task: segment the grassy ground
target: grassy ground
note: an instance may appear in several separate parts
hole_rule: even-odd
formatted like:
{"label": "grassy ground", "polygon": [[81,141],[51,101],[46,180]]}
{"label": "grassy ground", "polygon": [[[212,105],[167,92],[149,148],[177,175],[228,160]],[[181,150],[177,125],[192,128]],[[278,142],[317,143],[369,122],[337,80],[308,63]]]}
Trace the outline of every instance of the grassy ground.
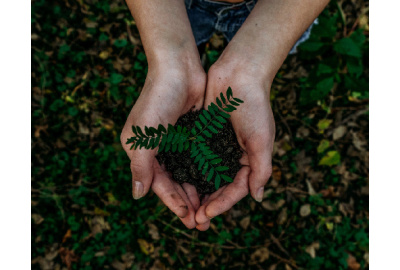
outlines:
{"label": "grassy ground", "polygon": [[[228,212],[214,219],[210,230],[204,233],[186,229],[152,192],[138,202],[131,199],[131,182],[128,158],[120,146],[119,134],[130,110],[141,90],[147,71],[146,59],[135,24],[123,1],[89,0],[60,0],[56,1],[34,0],[32,7],[32,269],[319,269],[367,269],[369,233],[368,158],[368,1],[333,1],[320,17],[318,25],[314,27],[311,39],[302,45],[296,55],[288,57],[274,81],[272,92],[272,102],[277,128],[275,148],[273,160],[274,170],[272,178],[267,185],[263,204],[257,203],[248,196]],[[225,44],[216,35],[206,47],[204,58],[210,65],[218,56]]]}

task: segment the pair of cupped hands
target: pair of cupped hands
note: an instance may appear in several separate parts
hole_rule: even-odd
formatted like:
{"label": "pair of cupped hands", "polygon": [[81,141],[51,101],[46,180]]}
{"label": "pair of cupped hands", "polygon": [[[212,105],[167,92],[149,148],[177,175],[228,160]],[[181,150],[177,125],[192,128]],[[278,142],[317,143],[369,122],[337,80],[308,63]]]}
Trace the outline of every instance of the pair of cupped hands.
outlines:
{"label": "pair of cupped hands", "polygon": [[[229,61],[225,63],[219,60],[205,73],[199,62],[194,64],[186,64],[183,60],[153,64],[149,63],[149,69],[145,84],[139,97],[129,115],[121,134],[121,143],[131,161],[130,166],[132,174],[132,194],[135,199],[139,199],[146,195],[151,188],[170,210],[176,214],[187,228],[191,229],[196,228],[201,231],[207,230],[210,226],[210,220],[228,210],[250,192],[255,201],[261,202],[265,186],[272,172],[272,155],[275,132],[275,125],[269,99],[270,83],[256,67],[252,68],[240,61]],[[153,126],[175,124],[179,117],[191,110],[199,110],[206,107],[218,97],[221,92],[225,94],[229,85],[233,91],[233,96],[241,99],[245,102],[235,111],[231,113],[231,121],[237,137],[239,144],[243,150],[243,155],[240,161],[242,165],[233,182],[220,188],[212,194],[206,195],[200,202],[200,197],[193,185],[186,183],[181,185],[176,183],[156,159],[157,149],[151,150],[142,149],[130,150],[130,145],[126,144],[128,138],[133,137],[132,126]]]}

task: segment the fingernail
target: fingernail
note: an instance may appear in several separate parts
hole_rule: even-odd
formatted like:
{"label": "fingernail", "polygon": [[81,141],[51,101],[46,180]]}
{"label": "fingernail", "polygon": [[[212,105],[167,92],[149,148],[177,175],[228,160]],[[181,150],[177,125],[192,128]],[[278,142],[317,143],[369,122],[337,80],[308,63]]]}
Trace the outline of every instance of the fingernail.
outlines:
{"label": "fingernail", "polygon": [[133,198],[136,200],[140,199],[142,196],[144,188],[142,183],[138,181],[134,181],[133,184]]}
{"label": "fingernail", "polygon": [[265,187],[260,187],[262,188],[259,188],[255,195],[255,199],[257,202],[261,202],[263,198],[264,188]]}
{"label": "fingernail", "polygon": [[209,217],[207,214],[206,217],[211,220],[212,218],[213,217]]}

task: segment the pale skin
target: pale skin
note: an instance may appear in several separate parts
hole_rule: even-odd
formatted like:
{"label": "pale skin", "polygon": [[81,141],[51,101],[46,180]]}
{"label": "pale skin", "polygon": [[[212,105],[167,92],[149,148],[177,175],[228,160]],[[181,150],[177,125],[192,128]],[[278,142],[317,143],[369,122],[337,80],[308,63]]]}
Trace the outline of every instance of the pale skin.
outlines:
{"label": "pale skin", "polygon": [[[274,77],[293,45],[329,2],[328,0],[259,0],[247,19],[216,62],[206,75],[203,69],[188,18],[183,0],[126,0],[137,25],[148,61],[148,75],[140,96],[129,115],[121,134],[121,142],[131,161],[132,181],[132,193],[135,200],[143,197],[151,188],[170,210],[176,214],[187,228],[196,228],[202,231],[209,229],[211,219],[228,210],[249,193],[256,201],[261,202],[264,188],[272,172],[272,154],[275,131],[275,124],[269,100],[271,85]],[[225,93],[228,86],[232,87],[235,96],[245,101],[238,110],[231,113],[231,121],[240,145],[244,151],[241,162],[243,166],[234,179],[233,183],[226,185],[201,201],[194,186],[187,184],[179,185],[171,179],[155,158],[156,150],[130,150],[125,141],[133,135],[131,125],[152,126],[174,124],[180,116],[191,110],[197,110],[210,104],[221,92]]]}

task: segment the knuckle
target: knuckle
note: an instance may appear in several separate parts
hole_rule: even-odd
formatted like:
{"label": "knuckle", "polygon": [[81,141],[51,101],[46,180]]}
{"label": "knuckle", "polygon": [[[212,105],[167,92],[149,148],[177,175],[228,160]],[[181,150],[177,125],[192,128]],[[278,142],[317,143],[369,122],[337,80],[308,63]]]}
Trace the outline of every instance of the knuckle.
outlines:
{"label": "knuckle", "polygon": [[185,222],[184,224],[188,229],[192,229],[196,228],[196,224],[197,225],[194,221],[189,221],[191,222]]}
{"label": "knuckle", "polygon": [[268,179],[269,179],[272,174],[272,166],[273,165],[269,164],[268,165],[264,167],[261,171],[262,178],[267,180]]}
{"label": "knuckle", "polygon": [[133,176],[134,178],[139,179],[143,176],[145,171],[145,167],[143,163],[140,161],[136,160],[134,161],[132,160],[130,164],[130,168]]}

